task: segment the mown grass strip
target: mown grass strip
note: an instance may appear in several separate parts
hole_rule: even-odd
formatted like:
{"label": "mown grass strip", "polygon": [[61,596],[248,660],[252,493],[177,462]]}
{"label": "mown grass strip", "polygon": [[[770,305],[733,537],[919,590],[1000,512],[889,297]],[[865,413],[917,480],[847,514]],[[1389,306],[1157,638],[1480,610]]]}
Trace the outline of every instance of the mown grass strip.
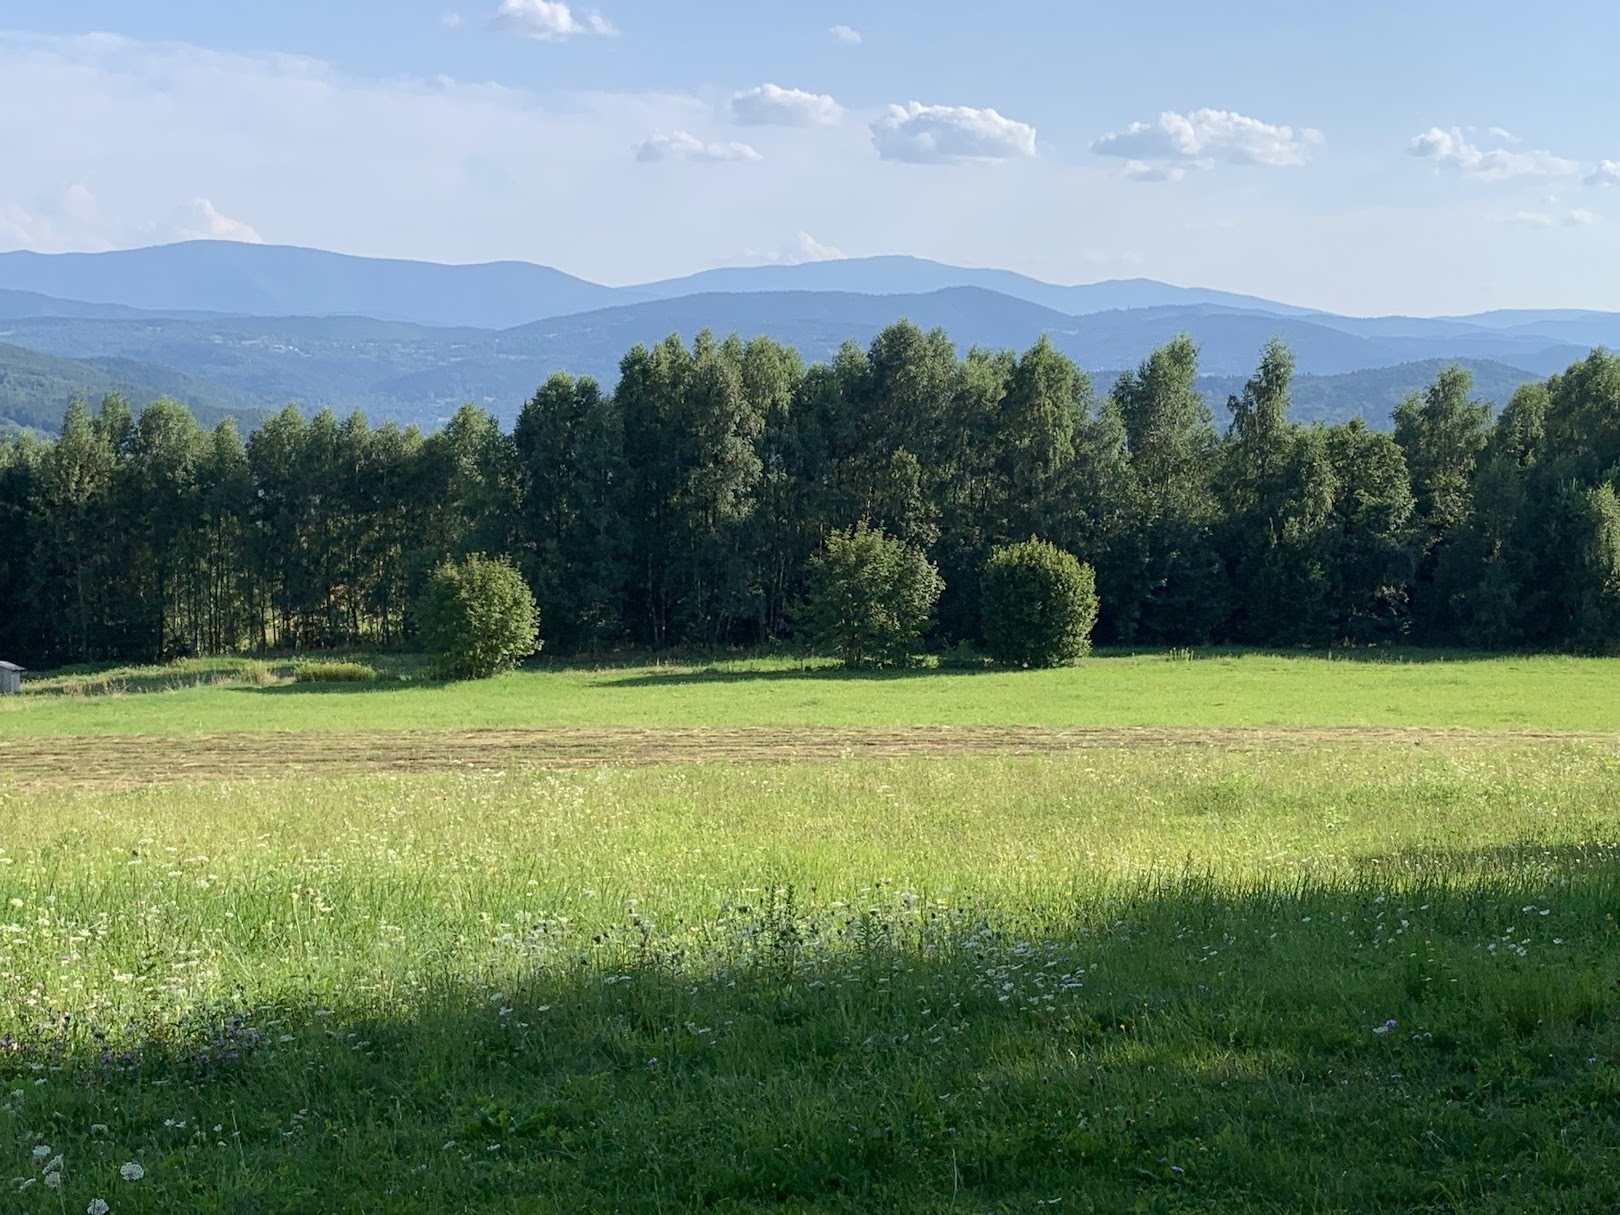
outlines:
{"label": "mown grass strip", "polygon": [[1467,751],[1507,745],[1582,745],[1620,750],[1620,734],[1566,731],[1492,731],[1406,727],[1248,728],[1076,728],[932,726],[901,728],[799,728],[575,729],[252,733],[185,736],[24,737],[0,741],[0,779],[31,787],[120,788],[191,781],[262,779],[294,771],[331,776],[440,771],[562,771],[591,768],[753,763],[834,763],[849,760],[928,756],[943,758],[1141,749],[1301,750],[1325,744]]}

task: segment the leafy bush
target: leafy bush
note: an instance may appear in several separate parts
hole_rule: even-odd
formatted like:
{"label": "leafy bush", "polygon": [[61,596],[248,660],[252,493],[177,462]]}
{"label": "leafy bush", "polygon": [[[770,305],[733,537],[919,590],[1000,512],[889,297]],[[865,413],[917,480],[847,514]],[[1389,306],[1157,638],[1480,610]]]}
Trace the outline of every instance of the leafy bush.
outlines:
{"label": "leafy bush", "polygon": [[994,550],[986,566],[982,583],[982,612],[984,639],[991,656],[1000,664],[1017,667],[1054,667],[1073,663],[1088,653],[1099,609],[1093,569],[1048,542],[1035,539]]}
{"label": "leafy bush", "polygon": [[418,604],[416,618],[422,643],[433,659],[435,673],[442,678],[487,678],[513,667],[539,649],[539,610],[525,581],[509,560],[474,554],[461,563],[447,561],[435,569]]}
{"label": "leafy bush", "polygon": [[922,552],[863,523],[852,530],[836,532],[829,536],[825,550],[811,559],[809,571],[809,601],[801,617],[813,646],[837,655],[849,667],[887,666],[904,662],[925,627],[944,586],[938,572]]}
{"label": "leafy bush", "polygon": [[315,661],[303,661],[295,664],[292,671],[293,681],[298,683],[335,682],[375,682],[381,678],[379,672],[368,664],[357,662]]}

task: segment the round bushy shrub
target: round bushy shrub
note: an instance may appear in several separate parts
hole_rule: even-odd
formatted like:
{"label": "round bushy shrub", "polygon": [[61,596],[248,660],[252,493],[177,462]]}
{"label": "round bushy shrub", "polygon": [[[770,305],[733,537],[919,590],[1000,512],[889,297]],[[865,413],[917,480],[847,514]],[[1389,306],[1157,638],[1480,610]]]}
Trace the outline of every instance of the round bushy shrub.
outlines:
{"label": "round bushy shrub", "polygon": [[851,530],[831,534],[824,551],[812,558],[809,571],[809,602],[802,616],[811,642],[819,649],[838,655],[848,667],[890,666],[904,663],[926,626],[945,584],[923,553],[901,541],[863,523]]}
{"label": "round bushy shrub", "polygon": [[474,554],[459,562],[446,561],[434,570],[417,607],[417,622],[422,645],[433,658],[435,674],[446,679],[483,679],[511,669],[539,649],[539,609],[524,579],[507,559]]}
{"label": "round bushy shrub", "polygon": [[1093,569],[1048,542],[1035,539],[993,550],[982,578],[982,625],[986,648],[995,662],[1012,667],[1055,667],[1075,662],[1087,654],[1099,610]]}

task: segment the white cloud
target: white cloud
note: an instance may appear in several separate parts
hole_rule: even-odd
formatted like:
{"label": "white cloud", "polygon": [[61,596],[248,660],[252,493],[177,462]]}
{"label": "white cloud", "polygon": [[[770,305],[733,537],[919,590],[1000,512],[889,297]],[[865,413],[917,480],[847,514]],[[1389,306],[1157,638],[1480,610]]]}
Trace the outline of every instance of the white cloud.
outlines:
{"label": "white cloud", "polygon": [[836,124],[841,118],[844,110],[833,97],[795,89],[787,89],[768,83],[732,96],[730,107],[734,120],[743,125],[770,125],[800,127]]}
{"label": "white cloud", "polygon": [[752,248],[744,249],[738,258],[730,259],[734,264],[747,265],[796,265],[808,263],[842,260],[847,256],[841,249],[822,243],[809,233],[801,230],[792,239],[772,248],[763,250]]}
{"label": "white cloud", "polygon": [[62,246],[56,233],[48,221],[17,204],[0,205],[0,247],[5,249],[16,248],[47,252],[61,251]]}
{"label": "white cloud", "polygon": [[1561,177],[1573,175],[1580,170],[1577,163],[1544,150],[1519,152],[1503,148],[1483,149],[1471,143],[1459,128],[1444,129],[1435,127],[1411,139],[1407,149],[1412,156],[1433,161],[1483,181],[1498,181],[1521,177]]}
{"label": "white cloud", "polygon": [[64,193],[61,206],[62,213],[74,222],[84,225],[94,225],[100,218],[100,210],[98,202],[93,193],[81,183],[76,183],[68,188]]}
{"label": "white cloud", "polygon": [[230,241],[252,244],[262,244],[263,240],[259,233],[249,224],[221,213],[208,198],[196,198],[192,204],[192,215],[176,227],[179,234],[190,239],[204,239]]}
{"label": "white cloud", "polygon": [[[1471,190],[1461,199],[1434,199],[1373,175],[1341,195],[1311,201],[1257,187],[1237,197],[1147,186],[1048,154],[994,163],[991,171],[904,171],[877,158],[866,121],[810,128],[760,148],[769,159],[744,165],[639,164],[631,151],[651,133],[683,130],[711,140],[753,131],[715,123],[715,97],[679,92],[574,91],[548,80],[515,87],[388,74],[359,75],[307,57],[223,51],[110,37],[50,37],[0,32],[0,114],[27,114],[27,122],[0,123],[0,246],[77,251],[164,243],[201,224],[191,204],[201,197],[275,241],[369,256],[471,263],[521,258],[599,281],[630,285],[735,262],[741,248],[807,258],[798,230],[851,253],[905,253],[957,264],[1003,267],[1061,283],[1141,276],[1207,285],[1359,314],[1455,314],[1493,307],[1613,308],[1620,275],[1620,226],[1574,176],[1551,204],[1540,189],[1505,201]],[[1592,227],[1542,231],[1503,222],[1518,207],[1559,217],[1574,206],[1599,212]],[[456,6],[480,29],[498,0],[437,0],[425,16]],[[1548,243],[1580,242],[1579,257],[1547,258]],[[70,186],[81,185],[98,203],[93,216]],[[1492,249],[1491,266],[1481,269],[1479,248]],[[813,24],[829,53],[839,48]]]}
{"label": "white cloud", "polygon": [[835,39],[841,43],[851,46],[860,46],[863,40],[861,34],[855,29],[848,25],[840,24],[832,27],[830,32]]}
{"label": "white cloud", "polygon": [[1146,183],[1174,182],[1182,179],[1185,175],[1185,169],[1179,166],[1157,163],[1151,163],[1139,160],[1129,160],[1125,167],[1125,175],[1129,180]]}
{"label": "white cloud", "polygon": [[729,162],[763,160],[762,155],[749,144],[734,142],[706,142],[684,130],[679,129],[666,133],[659,133],[642,142],[636,149],[636,160],[647,163],[666,161]]}
{"label": "white cloud", "polygon": [[[737,208],[759,209],[756,239],[777,239],[784,220],[767,220],[765,200],[733,183],[725,205],[716,204],[711,182],[666,180],[656,201],[645,196],[645,175],[627,153],[653,131],[698,130],[713,117],[710,103],[682,94],[562,93],[544,99],[526,90],[445,79],[352,77],[320,61],[290,55],[237,53],[103,36],[55,38],[0,33],[0,113],[30,113],[31,121],[0,126],[0,246],[60,251],[140,246],[201,237],[244,237],[247,232],[218,225],[236,219],[272,240],[370,255],[481,261],[517,256],[609,276],[694,270],[674,233],[710,213],[715,231],[701,258],[717,260],[755,229],[739,221]],[[76,183],[100,202],[94,217],[63,188]],[[669,247],[667,255],[624,236],[628,232]],[[849,156],[859,160],[860,136],[848,131]],[[220,221],[198,209],[197,199],[212,200]],[[573,192],[564,183],[587,180],[599,188]],[[536,206],[544,207],[547,223],[531,225]]]}
{"label": "white cloud", "polygon": [[47,252],[106,249],[110,245],[98,232],[105,222],[99,202],[90,189],[82,183],[76,183],[62,191],[43,195],[25,204],[0,202],[0,248],[19,248]]}
{"label": "white cloud", "polygon": [[1492,126],[1487,129],[1488,133],[1503,143],[1515,144],[1523,141],[1512,132],[1500,126]]}
{"label": "white cloud", "polygon": [[460,13],[455,11],[447,11],[441,17],[441,23],[445,28],[453,30],[460,28],[463,19]]}
{"label": "white cloud", "polygon": [[1521,211],[1508,216],[1509,223],[1540,229],[1550,229],[1555,227],[1576,228],[1588,226],[1596,222],[1596,216],[1591,210],[1575,209],[1560,213]]}
{"label": "white cloud", "polygon": [[1611,186],[1620,185],[1620,160],[1606,160],[1600,162],[1586,178],[1586,184],[1593,186]]}
{"label": "white cloud", "polygon": [[491,20],[492,27],[506,32],[543,41],[560,41],[581,34],[613,35],[617,30],[599,14],[589,13],[581,20],[564,0],[501,0],[501,4]]}
{"label": "white cloud", "polygon": [[886,115],[872,124],[871,133],[881,159],[915,163],[948,163],[966,160],[1000,160],[1037,156],[1036,130],[1033,126],[1004,117],[993,109],[924,105],[914,102],[906,106],[891,105]]}
{"label": "white cloud", "polygon": [[1094,153],[1127,159],[1126,175],[1136,181],[1177,181],[1188,167],[1210,168],[1218,162],[1244,166],[1287,167],[1303,165],[1309,160],[1311,148],[1323,140],[1320,131],[1271,124],[1234,112],[1205,108],[1188,114],[1166,111],[1153,123],[1134,123],[1124,131],[1106,134],[1091,145]]}
{"label": "white cloud", "polygon": [[843,260],[846,256],[843,251],[834,246],[821,243],[807,232],[801,231],[796,234],[792,249],[797,253],[796,260],[803,262],[817,262]]}

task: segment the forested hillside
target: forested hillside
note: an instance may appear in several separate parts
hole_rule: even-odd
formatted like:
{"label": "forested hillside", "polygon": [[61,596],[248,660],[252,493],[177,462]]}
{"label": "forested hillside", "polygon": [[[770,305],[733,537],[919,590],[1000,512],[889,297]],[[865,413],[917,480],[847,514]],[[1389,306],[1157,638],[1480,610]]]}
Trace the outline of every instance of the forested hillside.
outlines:
{"label": "forested hillside", "polygon": [[[1408,395],[1423,390],[1448,368],[1461,367],[1470,373],[1473,395],[1496,407],[1504,406],[1522,386],[1540,381],[1542,377],[1487,359],[1430,359],[1417,362],[1333,375],[1295,375],[1291,388],[1291,416],[1295,421],[1331,424],[1359,418],[1374,429],[1392,430],[1395,411]],[[1241,396],[1247,376],[1201,376],[1196,385],[1214,411],[1217,424],[1223,427],[1230,422],[1229,400]]]}
{"label": "forested hillside", "polygon": [[0,342],[0,430],[13,427],[53,433],[59,428],[65,408],[76,398],[96,399],[112,393],[143,402],[165,397],[184,402],[197,419],[211,427],[230,415],[249,429],[270,413],[262,399],[167,368],[118,357],[82,360],[55,357]]}
{"label": "forested hillside", "polygon": [[1094,564],[1102,605],[1099,640],[1159,645],[1226,641],[1280,646],[1400,640],[1601,651],[1620,640],[1620,358],[1600,351],[1514,396],[1498,418],[1474,399],[1467,370],[1450,368],[1396,410],[1392,435],[1360,423],[1303,426],[1290,418],[1293,356],[1276,342],[1232,401],[1224,435],[1199,392],[1196,347],[1178,337],[1099,394],[1072,362],[1043,340],[1022,354],[957,351],[948,336],[902,323],[815,366],[771,339],[640,345],[623,358],[616,392],[564,374],[545,382],[507,432],[488,411],[466,406],[437,434],[287,409],[245,439],[230,421],[209,432],[172,401],[134,413],[121,399],[69,409],[56,442],[0,442],[0,654],[26,664],[276,647],[404,643],[424,574],[446,554],[510,554],[538,594],[549,648],[567,653],[613,645],[736,644],[791,638],[808,562],[831,532],[865,520],[926,551],[945,577],[935,643],[978,638],[978,578],[992,546],[1038,535]]}
{"label": "forested hillside", "polygon": [[[707,294],[621,306],[496,331],[473,328],[446,329],[359,317],[124,316],[26,315],[6,320],[0,341],[61,359],[88,360],[91,368],[114,360],[127,378],[167,375],[189,401],[296,404],[310,411],[323,407],[437,428],[467,401],[489,408],[508,426],[533,387],[560,369],[612,384],[624,351],[677,333],[689,341],[705,330],[772,339],[798,349],[807,361],[830,361],[847,339],[868,343],[897,318],[951,333],[962,356],[975,347],[1025,349],[1042,335],[1080,366],[1110,379],[1183,331],[1198,342],[1203,373],[1242,382],[1251,368],[1255,350],[1276,335],[1288,340],[1302,367],[1298,401],[1307,416],[1339,421],[1361,415],[1374,425],[1387,424],[1391,375],[1408,391],[1434,373],[1399,369],[1412,362],[1465,360],[1482,371],[1492,400],[1504,404],[1513,387],[1561,369],[1600,341],[1574,345],[1558,337],[1444,324],[1440,335],[1410,336],[1406,324],[1433,329],[1437,322],[1360,322],[1343,318],[1287,316],[1200,306],[1138,308],[1074,316],[978,288],[962,287],[915,295],[808,292]],[[64,398],[14,396],[21,407],[60,416]]]}

